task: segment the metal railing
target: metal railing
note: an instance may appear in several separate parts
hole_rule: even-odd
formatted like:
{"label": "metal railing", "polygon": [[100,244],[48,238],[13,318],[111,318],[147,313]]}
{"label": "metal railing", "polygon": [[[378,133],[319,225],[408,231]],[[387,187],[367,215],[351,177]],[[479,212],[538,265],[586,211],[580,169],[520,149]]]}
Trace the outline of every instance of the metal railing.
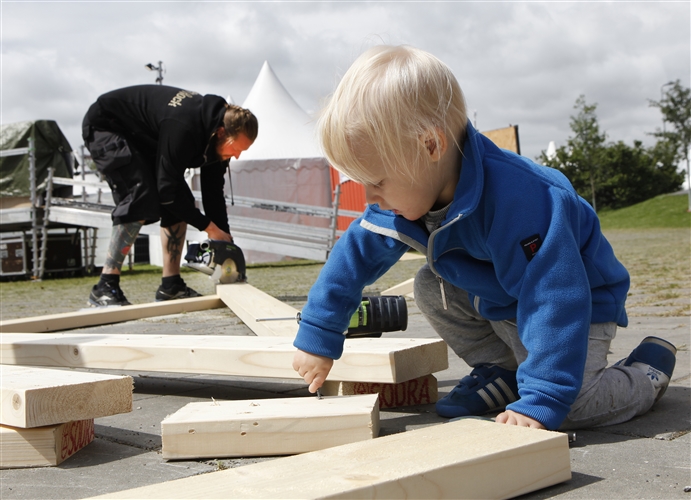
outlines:
{"label": "metal railing", "polygon": [[35,152],[34,139],[30,137],[28,139],[28,147],[0,151],[0,157],[5,157],[29,154],[29,174],[30,194],[31,216],[32,248],[33,252],[32,273],[31,279],[35,280],[40,280],[42,276],[42,270],[40,272],[38,238],[38,200],[36,172],[36,156]]}
{"label": "metal railing", "polygon": [[[321,227],[302,224],[274,221],[261,218],[233,215],[229,215],[229,222],[232,230],[242,231],[245,236],[251,235],[262,241],[288,241],[294,243],[296,247],[306,247],[323,250],[327,258],[338,237],[343,231],[338,231],[338,216],[358,218],[361,212],[339,209],[340,185],[335,190],[333,207],[325,207],[240,196],[226,197],[226,206],[232,206],[259,209],[265,211],[317,217],[328,219],[328,227]],[[72,199],[60,198],[52,198],[52,204],[96,212],[112,209],[112,206]],[[103,188],[103,184],[89,181],[56,177],[52,180],[54,185],[63,185]],[[202,195],[200,191],[191,191],[196,201],[202,201]]]}

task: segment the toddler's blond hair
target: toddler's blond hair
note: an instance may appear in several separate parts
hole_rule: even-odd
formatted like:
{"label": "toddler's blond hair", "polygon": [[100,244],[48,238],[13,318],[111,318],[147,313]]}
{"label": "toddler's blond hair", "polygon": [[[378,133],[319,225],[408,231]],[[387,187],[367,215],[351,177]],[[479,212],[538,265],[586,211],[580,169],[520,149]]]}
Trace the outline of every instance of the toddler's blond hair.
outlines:
{"label": "toddler's blond hair", "polygon": [[380,180],[373,177],[367,166],[373,161],[381,162],[388,174],[394,173],[411,178],[415,168],[426,163],[424,136],[444,134],[449,147],[462,147],[459,143],[465,135],[467,117],[463,94],[455,77],[447,66],[431,54],[409,46],[382,46],[372,47],[358,57],[346,73],[322,112],[318,125],[318,131],[325,155],[333,166],[354,180],[366,184],[373,184]]}

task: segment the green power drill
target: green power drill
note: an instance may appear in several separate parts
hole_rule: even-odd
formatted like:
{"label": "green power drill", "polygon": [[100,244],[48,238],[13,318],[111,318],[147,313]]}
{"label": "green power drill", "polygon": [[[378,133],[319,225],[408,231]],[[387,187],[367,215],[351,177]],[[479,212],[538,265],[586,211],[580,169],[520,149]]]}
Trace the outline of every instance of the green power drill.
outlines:
{"label": "green power drill", "polygon": [[[407,329],[408,317],[406,299],[402,296],[363,296],[362,301],[352,316],[347,330],[345,334],[346,338],[381,337],[383,332],[400,331]],[[260,318],[255,321],[274,321],[294,319],[290,318]],[[299,324],[301,320],[301,314],[299,311],[295,318]]]}

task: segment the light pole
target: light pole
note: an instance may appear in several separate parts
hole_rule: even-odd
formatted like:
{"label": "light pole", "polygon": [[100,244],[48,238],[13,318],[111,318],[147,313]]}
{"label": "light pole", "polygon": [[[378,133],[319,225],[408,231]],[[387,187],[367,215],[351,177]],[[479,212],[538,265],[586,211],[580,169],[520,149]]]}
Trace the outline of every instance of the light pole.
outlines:
{"label": "light pole", "polygon": [[158,76],[156,79],[156,83],[162,86],[164,68],[163,67],[162,61],[158,61],[158,66],[154,66],[154,65],[150,63],[144,66],[151,71],[158,71]]}

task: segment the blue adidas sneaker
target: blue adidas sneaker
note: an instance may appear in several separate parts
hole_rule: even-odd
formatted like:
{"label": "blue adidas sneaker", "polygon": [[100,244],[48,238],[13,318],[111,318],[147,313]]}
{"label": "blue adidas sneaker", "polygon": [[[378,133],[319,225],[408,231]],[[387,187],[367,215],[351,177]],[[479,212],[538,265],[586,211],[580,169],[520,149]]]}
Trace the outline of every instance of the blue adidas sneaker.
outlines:
{"label": "blue adidas sneaker", "polygon": [[656,402],[660,399],[665,392],[669,384],[676,362],[676,347],[668,341],[656,337],[650,336],[645,338],[632,352],[628,357],[614,364],[619,365],[635,367],[643,371],[651,381],[656,391]]}
{"label": "blue adidas sneaker", "polygon": [[469,375],[460,380],[459,384],[447,395],[436,403],[436,411],[441,417],[452,418],[466,416],[478,416],[492,411],[504,409],[506,405],[518,399],[518,391],[515,371],[507,370],[498,366],[482,364],[474,368]]}

